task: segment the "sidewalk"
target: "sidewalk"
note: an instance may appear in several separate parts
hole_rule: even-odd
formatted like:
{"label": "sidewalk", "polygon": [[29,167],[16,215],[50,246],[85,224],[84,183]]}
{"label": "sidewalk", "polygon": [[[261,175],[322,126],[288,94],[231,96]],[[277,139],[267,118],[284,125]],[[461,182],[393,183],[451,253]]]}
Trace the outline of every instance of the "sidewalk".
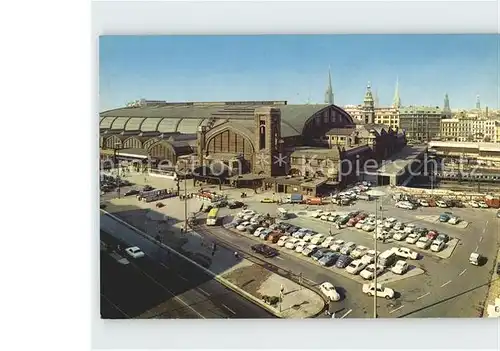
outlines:
{"label": "sidewalk", "polygon": [[488,305],[494,305],[495,303],[495,299],[500,298],[500,277],[496,272],[496,267],[498,262],[500,262],[500,251],[499,249],[494,265],[494,270],[492,275],[491,282],[485,302],[482,317],[484,318],[488,318],[488,312],[487,314]]}
{"label": "sidewalk", "polygon": [[[121,211],[121,206],[113,206],[113,202],[122,203],[123,199],[116,201],[111,200],[106,210],[154,238],[159,233],[164,244],[181,253],[208,269],[218,277],[226,281],[240,289],[239,293],[243,295],[247,294],[253,297],[253,302],[260,304],[281,318],[307,318],[316,316],[324,309],[325,305],[323,298],[315,292],[264,268],[244,258],[234,256],[234,252],[218,245],[212,257],[212,242],[206,242],[202,236],[192,231],[181,234],[182,220],[178,220],[175,224],[166,225],[159,222],[165,217],[153,215],[157,211],[146,204],[138,203],[134,210]],[[263,301],[264,296],[279,296],[282,286],[284,291],[281,306],[279,304],[271,306]],[[169,211],[168,216],[174,218],[180,215]]]}

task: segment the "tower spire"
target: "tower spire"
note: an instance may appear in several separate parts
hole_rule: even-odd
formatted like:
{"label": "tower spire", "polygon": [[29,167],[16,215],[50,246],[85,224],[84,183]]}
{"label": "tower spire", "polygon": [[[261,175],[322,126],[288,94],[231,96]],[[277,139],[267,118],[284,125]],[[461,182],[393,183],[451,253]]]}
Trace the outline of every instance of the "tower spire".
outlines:
{"label": "tower spire", "polygon": [[480,110],[480,97],[478,94],[476,97],[476,101],[475,108],[479,110]]}
{"label": "tower spire", "polygon": [[399,77],[397,77],[395,91],[393,101],[393,107],[398,108],[402,107],[401,106],[401,101],[399,91]]}
{"label": "tower spire", "polygon": [[331,74],[331,69],[329,65],[328,74],[328,83],[327,88],[325,94],[325,103],[330,104],[334,104],[334,96],[333,92]]}

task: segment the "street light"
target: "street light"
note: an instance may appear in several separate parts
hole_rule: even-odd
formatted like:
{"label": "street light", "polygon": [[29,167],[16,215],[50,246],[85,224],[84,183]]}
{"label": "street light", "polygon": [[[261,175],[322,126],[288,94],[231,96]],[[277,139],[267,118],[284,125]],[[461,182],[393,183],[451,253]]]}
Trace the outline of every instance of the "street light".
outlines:
{"label": "street light", "polygon": [[367,195],[374,197],[375,201],[375,224],[374,247],[374,252],[375,250],[374,261],[375,266],[374,273],[374,289],[373,314],[373,318],[377,318],[377,279],[378,257],[377,246],[378,224],[378,201],[380,197],[386,196],[386,193],[378,190],[368,190]]}
{"label": "street light", "polygon": [[120,198],[120,182],[120,168],[118,164],[117,157],[117,150],[118,152],[120,145],[121,147],[121,142],[115,142],[114,153],[114,167],[118,166],[117,169],[118,169],[117,178],[117,182],[118,190],[117,188],[118,198]]}

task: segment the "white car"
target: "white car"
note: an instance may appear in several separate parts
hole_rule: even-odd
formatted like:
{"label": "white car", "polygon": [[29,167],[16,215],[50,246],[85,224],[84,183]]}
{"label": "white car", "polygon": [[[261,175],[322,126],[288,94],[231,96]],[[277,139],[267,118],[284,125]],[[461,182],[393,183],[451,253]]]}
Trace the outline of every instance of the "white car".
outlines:
{"label": "white car", "polygon": [[259,237],[266,228],[264,227],[258,227],[253,234],[254,236]]}
{"label": "white car", "polygon": [[283,247],[290,237],[291,236],[281,236],[278,241],[277,244],[278,246]]}
{"label": "white car", "polygon": [[321,216],[320,219],[324,221],[328,221],[329,214],[325,214]]}
{"label": "white car", "polygon": [[402,247],[395,247],[392,249],[395,254],[400,257],[407,258],[414,260],[418,259],[418,253],[409,249],[410,248]]}
{"label": "white car", "polygon": [[288,239],[285,244],[285,248],[293,250],[294,249],[295,249],[298,243],[302,241],[301,240],[297,238],[293,238]]}
{"label": "white car", "polygon": [[312,237],[310,241],[312,245],[313,244],[318,245],[322,244],[322,243],[325,239],[325,235],[321,234],[316,234],[316,235]]}
{"label": "white car", "polygon": [[420,200],[419,203],[422,207],[428,207],[431,205],[427,202],[429,201],[424,200]]}
{"label": "white car", "polygon": [[406,223],[404,230],[406,232],[409,234],[410,234],[415,230],[416,226],[415,224],[411,223],[407,224]]}
{"label": "white car", "polygon": [[328,216],[327,220],[331,222],[334,222],[335,221],[337,217],[334,215],[332,214]]}
{"label": "white car", "polygon": [[409,266],[406,261],[400,260],[398,260],[394,266],[395,267],[392,267],[391,271],[395,274],[401,275],[407,272],[409,267]]}
{"label": "white car", "polygon": [[454,216],[452,217],[448,220],[448,224],[449,223],[453,225],[455,225],[459,223],[460,221],[460,219],[458,217]]}
{"label": "white car", "polygon": [[414,209],[414,205],[409,202],[405,201],[400,201],[395,204],[395,207],[399,208],[412,210]]}
{"label": "white car", "polygon": [[363,229],[362,228],[364,225],[366,221],[366,220],[363,219],[359,221],[355,224],[355,228],[359,229]]}
{"label": "white car", "polygon": [[489,206],[483,201],[479,201],[478,204],[480,208],[489,208]]}
{"label": "white car", "polygon": [[405,241],[410,244],[414,244],[419,240],[420,236],[420,235],[416,233],[412,233],[410,234],[409,234]]}
{"label": "white car", "polygon": [[237,230],[241,231],[245,231],[248,225],[249,227],[250,223],[249,221],[244,221],[246,222],[243,222],[236,227]]}
{"label": "white car", "polygon": [[323,242],[322,242],[320,246],[324,248],[327,248],[331,246],[332,245],[335,238],[334,236],[327,236]]}
{"label": "white car", "polygon": [[388,228],[392,228],[396,224],[397,220],[396,218],[390,217],[391,218],[387,218],[383,224],[384,227]]}
{"label": "white car", "polygon": [[388,230],[381,230],[376,236],[377,239],[380,240],[387,240],[391,238],[392,238],[393,234],[392,233],[387,231]]}
{"label": "white car", "polygon": [[295,250],[295,252],[300,253],[307,247],[308,243],[302,240],[296,245]]}
{"label": "white car", "polygon": [[478,202],[474,201],[471,201],[467,204],[470,204],[468,205],[474,208],[479,208],[480,206]]}
{"label": "white car", "polygon": [[365,253],[369,250],[368,247],[367,247],[360,245],[359,245],[350,253],[351,257],[355,259],[358,259],[365,255]]}
{"label": "white car", "polygon": [[375,225],[373,224],[365,224],[364,226],[363,224],[362,230],[368,232],[370,232],[374,230],[375,229]]}
{"label": "white car", "polygon": [[311,232],[307,232],[302,239],[303,240],[307,242],[308,242],[317,234],[315,234]]}
{"label": "white car", "polygon": [[137,246],[133,246],[133,247],[126,248],[125,251],[128,255],[135,259],[144,257],[145,255],[143,251],[138,247]]}
{"label": "white car", "polygon": [[[369,250],[361,259],[361,261],[366,262],[364,263],[370,264],[374,262],[375,254],[375,250]],[[377,255],[380,255],[380,253],[381,252],[377,251]]]}
{"label": "white car", "polygon": [[432,241],[428,238],[425,236],[420,238],[419,238],[416,244],[417,247],[421,249],[428,249],[431,245]]}
{"label": "white car", "polygon": [[348,243],[344,244],[340,250],[340,253],[345,255],[349,255],[352,250],[356,247],[356,244],[353,242],[346,242]]}
{"label": "white car", "polygon": [[402,241],[406,239],[406,238],[409,234],[409,233],[402,231],[398,231],[393,235],[393,239],[398,241]]}
{"label": "white car", "polygon": [[359,259],[360,260],[355,260],[353,261],[345,268],[348,273],[355,275],[357,274],[366,268],[368,264]]}
{"label": "white car", "polygon": [[317,210],[313,211],[310,215],[311,217],[316,218],[320,218],[324,213],[324,211],[322,210]]}
{"label": "white car", "polygon": [[377,284],[377,289],[375,289],[375,284],[371,283],[372,284],[363,284],[362,289],[363,293],[364,293],[370,296],[374,296],[376,291],[377,298],[378,297],[382,297],[388,299],[392,299],[395,294],[393,289],[383,287],[381,284]]}
{"label": "white car", "polygon": [[305,256],[309,256],[315,252],[316,249],[317,251],[318,246],[313,244],[310,244],[303,248],[304,249],[300,252]]}
{"label": "white car", "polygon": [[[360,276],[365,279],[368,280],[370,280],[374,278],[375,270],[375,264],[369,264],[365,269],[360,272]],[[383,272],[384,268],[383,266],[379,265],[377,265],[377,269],[376,273],[378,277],[382,272]]]}
{"label": "white car", "polygon": [[436,206],[442,208],[446,208],[448,207],[446,203],[443,201],[436,201]]}
{"label": "white car", "polygon": [[439,240],[434,240],[431,245],[430,247],[431,251],[435,252],[439,252],[443,250],[445,246],[445,243],[443,241]]}
{"label": "white car", "polygon": [[342,247],[344,245],[345,241],[341,239],[336,239],[330,247],[331,250],[335,251],[339,251]]}
{"label": "white car", "polygon": [[403,223],[399,221],[398,222],[397,221],[393,227],[394,230],[404,230],[405,226],[404,223]]}
{"label": "white car", "polygon": [[340,296],[338,292],[337,292],[335,288],[332,284],[328,282],[325,282],[320,285],[320,291],[331,301],[338,301],[340,300]]}

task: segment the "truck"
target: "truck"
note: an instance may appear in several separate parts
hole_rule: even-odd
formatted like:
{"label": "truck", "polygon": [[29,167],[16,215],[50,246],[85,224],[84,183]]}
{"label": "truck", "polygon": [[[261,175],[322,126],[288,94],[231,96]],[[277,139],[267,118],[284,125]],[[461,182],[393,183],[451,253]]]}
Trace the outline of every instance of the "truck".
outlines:
{"label": "truck", "polygon": [[312,197],[314,198],[309,198],[306,200],[306,204],[311,205],[322,205],[323,203],[323,202],[322,198],[318,197]]}
{"label": "truck", "polygon": [[302,203],[303,201],[303,195],[301,194],[297,194],[297,193],[295,194],[291,194],[290,199],[290,203],[294,204],[295,203]]}
{"label": "truck", "polygon": [[500,208],[500,200],[498,197],[490,196],[492,195],[487,195],[485,198],[485,203],[491,208]]}

